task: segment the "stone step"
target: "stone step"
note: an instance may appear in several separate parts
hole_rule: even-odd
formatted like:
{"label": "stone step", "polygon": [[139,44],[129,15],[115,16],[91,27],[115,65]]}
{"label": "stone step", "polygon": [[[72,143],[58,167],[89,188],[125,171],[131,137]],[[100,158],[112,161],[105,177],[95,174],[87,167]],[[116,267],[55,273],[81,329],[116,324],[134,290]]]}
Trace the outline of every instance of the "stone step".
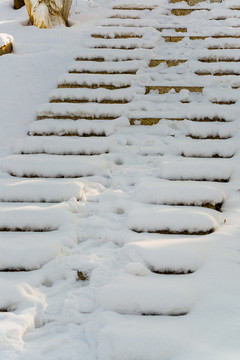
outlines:
{"label": "stone step", "polygon": [[125,268],[129,273],[138,275],[137,268],[137,263],[150,270],[152,273],[160,275],[185,275],[195,273],[203,264],[203,260],[201,256],[201,245],[197,245],[195,239],[189,238],[187,242],[185,237],[182,242],[178,237],[178,241],[169,238],[165,240],[161,239],[151,239],[149,235],[145,240],[128,243],[121,248],[121,253],[131,261]]}
{"label": "stone step", "polygon": [[111,90],[118,89],[124,89],[130,87],[135,79],[134,75],[124,74],[115,75],[109,74],[111,75],[106,76],[102,74],[64,74],[59,78],[58,85],[59,88],[82,88],[95,89],[102,88]]}
{"label": "stone step", "polygon": [[129,28],[131,27],[134,29],[139,28],[137,29],[146,28],[150,28],[148,27],[156,28],[157,24],[156,20],[142,17],[138,16],[137,18],[131,18],[133,17],[127,18],[119,18],[121,17],[115,18],[111,18],[103,19],[99,24],[103,27],[115,27],[117,26]]}
{"label": "stone step", "polygon": [[224,76],[224,75],[228,76],[230,75],[235,76],[239,74],[239,66],[238,62],[220,62],[216,61],[214,62],[198,62],[200,63],[192,65],[192,70],[198,75],[207,75],[220,76]]}
{"label": "stone step", "polygon": [[140,15],[138,11],[134,12],[136,13],[125,13],[117,12],[113,12],[111,16],[110,14],[108,17],[108,19],[123,19],[140,20],[141,18],[141,13]]}
{"label": "stone step", "polygon": [[197,35],[199,36],[193,35],[180,35],[182,36],[176,35],[162,35],[162,38],[164,38],[165,42],[172,42],[177,43],[185,39],[194,41],[195,40],[217,39],[239,39],[239,35],[233,35],[224,34],[220,35]]}
{"label": "stone step", "polygon": [[235,126],[233,121],[233,123],[221,122],[212,122],[207,124],[207,128],[204,122],[197,122],[187,121],[184,123],[180,123],[183,127],[182,131],[186,134],[186,136],[192,137],[194,139],[228,139],[234,136],[235,134]]}
{"label": "stone step", "polygon": [[130,124],[133,125],[151,125],[158,124],[161,120],[178,121],[183,121],[187,120],[195,122],[202,122],[204,123],[209,122],[207,123],[216,122],[225,122],[224,118],[216,117],[203,117],[199,118],[191,117],[193,118],[187,117],[189,118],[184,117],[180,118],[175,117],[171,118],[161,117],[150,117],[152,116],[146,117],[140,117],[136,116],[134,117],[130,117]]}
{"label": "stone step", "polygon": [[70,64],[69,68],[69,72],[72,73],[95,74],[136,74],[136,73],[140,67],[142,67],[146,66],[146,62],[139,60],[129,60],[127,61],[121,61],[115,62],[105,61],[99,62],[101,61],[76,61]]}
{"label": "stone step", "polygon": [[149,65],[149,67],[155,67],[163,63],[164,63],[169,67],[177,66],[186,62],[187,60],[182,59],[180,60],[174,59],[170,60],[162,59],[151,59]]}
{"label": "stone step", "polygon": [[106,103],[107,104],[115,103],[116,104],[123,104],[128,103],[133,100],[133,89],[131,88],[111,90],[105,89],[93,89],[63,88],[59,88],[54,90],[50,93],[50,102],[53,103],[63,102],[80,103],[85,103],[94,102],[102,104]]}
{"label": "stone step", "polygon": [[131,32],[128,32],[111,35],[106,33],[104,34],[98,33],[96,32],[91,34],[91,37],[99,39],[122,39],[137,38],[141,38],[144,36],[142,35]]}
{"label": "stone step", "polygon": [[209,57],[206,57],[198,58],[198,61],[205,63],[209,63],[224,62],[239,62],[240,60],[240,55],[238,58],[232,57],[233,58],[225,56],[220,57],[213,56]]}
{"label": "stone step", "polygon": [[162,38],[164,38],[165,42],[172,42],[176,43],[181,41],[185,39],[194,40],[204,40],[210,37],[211,36],[178,36],[162,35]]}
{"label": "stone step", "polygon": [[199,76],[204,76],[208,75],[215,76],[238,76],[240,74],[240,70],[236,70],[234,71],[230,70],[226,70],[214,71],[214,72],[206,70],[197,70],[199,71],[195,71],[195,74]]}
{"label": "stone step", "polygon": [[[170,3],[178,3],[184,1],[190,6],[193,6],[198,4],[199,3],[207,1],[205,0],[170,0]],[[214,2],[221,2],[221,0],[209,0],[213,3]]]}
{"label": "stone step", "polygon": [[231,138],[231,136],[224,135],[220,136],[222,135],[207,135],[209,136],[203,135],[197,135],[189,134],[188,137],[191,137],[193,139],[203,140],[207,139],[212,140],[226,140]]}
{"label": "stone step", "polygon": [[59,231],[43,232],[17,232],[15,233],[7,231],[9,232],[0,232],[0,245],[2,250],[0,254],[0,272],[22,272],[35,270],[40,268],[44,265],[58,256],[60,250],[65,242],[66,244],[66,235],[64,236]]}
{"label": "stone step", "polygon": [[237,41],[235,40],[240,38],[236,35],[232,35],[232,36],[220,38],[211,39],[206,46],[208,50],[214,50],[214,52],[222,52],[223,54],[227,51],[230,52],[230,50],[235,50],[235,52],[229,54],[232,55],[236,52],[236,53],[240,53],[238,51],[236,51],[240,49],[239,41]]}
{"label": "stone step", "polygon": [[130,10],[139,11],[150,10],[150,11],[158,7],[156,6],[158,5],[147,5],[147,6],[143,4],[142,5],[138,4],[134,5],[128,4],[124,4],[120,5],[115,5],[111,8],[114,10]]}
{"label": "stone step", "polygon": [[61,179],[62,180],[42,179],[32,179],[26,180],[18,179],[2,178],[0,181],[0,201],[3,202],[32,203],[30,202],[41,203],[51,203],[67,201],[74,196],[78,200],[82,200],[84,193],[84,183],[77,181],[73,181]]}
{"label": "stone step", "polygon": [[118,144],[110,137],[105,137],[101,138],[96,137],[84,138],[79,141],[79,138],[71,137],[45,137],[41,136],[37,137],[31,137],[29,136],[18,140],[15,144],[13,148],[13,153],[18,154],[35,154],[70,155],[97,155],[101,154],[108,153]]}
{"label": "stone step", "polygon": [[122,61],[139,60],[143,60],[147,59],[151,57],[151,55],[147,49],[136,49],[132,50],[116,49],[113,51],[110,49],[105,49],[103,50],[99,49],[95,49],[91,48],[93,49],[83,49],[80,51],[75,56],[75,60],[80,61],[96,61],[100,62],[107,61],[114,61],[118,62]]}
{"label": "stone step", "polygon": [[208,11],[211,9],[207,8],[191,8],[193,9],[185,8],[172,8],[171,10],[171,14],[175,15],[176,16],[186,16],[190,14],[195,11]]}
{"label": "stone step", "polygon": [[167,180],[178,181],[199,181],[222,182],[228,182],[232,174],[232,168],[230,163],[228,159],[195,159],[181,158],[177,160],[173,160],[160,164],[159,173],[160,177]]}
{"label": "stone step", "polygon": [[240,94],[239,89],[230,89],[228,88],[226,92],[226,89],[218,89],[210,88],[205,90],[205,95],[207,96],[208,100],[212,102],[212,103],[224,105],[225,104],[233,105],[234,104],[238,101],[239,97]]}
{"label": "stone step", "polygon": [[173,182],[169,181],[163,181],[159,179],[147,179],[140,182],[135,188],[133,198],[139,201],[152,204],[165,205],[188,206],[201,206],[219,211],[221,208],[226,198],[226,194],[221,188],[208,184],[201,184],[189,181],[186,183],[177,181]]}
{"label": "stone step", "polygon": [[152,139],[152,146],[142,146],[139,154],[143,156],[149,156],[170,155],[174,155],[181,156],[187,158],[228,158],[232,158],[235,154],[237,150],[235,141],[217,140],[209,140],[205,139],[199,140],[193,139],[189,137],[179,137],[172,134],[167,139],[167,135],[164,140],[156,138],[158,139],[154,142]]}
{"label": "stone step", "polygon": [[49,119],[38,121],[32,122],[29,126],[29,135],[36,136],[74,136],[85,137],[98,136],[103,137],[112,135],[118,128],[130,126],[128,118],[120,118],[113,121],[105,120],[88,120],[80,119],[82,120],[63,119],[59,120],[55,119]]}
{"label": "stone step", "polygon": [[89,42],[89,47],[95,49],[113,49],[124,50],[145,49],[153,49],[155,45],[155,42],[148,39],[149,40],[141,39],[133,39],[129,38],[131,39],[93,39],[90,44]]}
{"label": "stone step", "polygon": [[180,27],[165,25],[166,26],[157,27],[156,29],[161,32],[165,30],[174,30],[176,32],[182,32],[184,33],[188,31],[186,27]]}
{"label": "stone step", "polygon": [[116,281],[102,287],[100,291],[98,301],[101,307],[102,308],[107,311],[113,311],[122,314],[152,316],[159,316],[163,315],[168,316],[179,316],[187,314],[193,305],[192,298],[184,285],[186,285],[184,281],[177,284],[176,279],[167,279],[148,276],[132,277],[126,275],[115,279],[114,280]]}
{"label": "stone step", "polygon": [[10,205],[1,203],[0,208],[0,231],[5,232],[11,231],[16,232],[47,232],[55,230],[59,228],[63,225],[68,223],[72,221],[73,215],[69,209],[69,206],[66,204],[48,205],[49,204],[34,205],[12,204]]}
{"label": "stone step", "polygon": [[144,93],[148,94],[150,91],[155,90],[153,91],[158,91],[159,94],[165,94],[169,92],[169,91],[173,89],[178,93],[182,90],[187,90],[191,92],[196,92],[198,93],[203,91],[204,87],[202,86],[167,86],[150,85],[146,86],[146,92]]}
{"label": "stone step", "polygon": [[229,152],[229,154],[222,154],[222,152],[220,151],[214,151],[208,152],[204,154],[201,152],[194,151],[190,150],[189,152],[187,151],[183,151],[181,154],[182,157],[191,158],[213,158],[213,159],[217,158],[228,159],[233,157],[235,153],[233,152]]}
{"label": "stone step", "polygon": [[127,223],[129,229],[135,232],[140,233],[144,232],[147,233],[171,234],[186,235],[206,235],[211,233],[216,230],[223,221],[222,214],[214,210],[201,207],[185,207],[161,205],[139,204],[138,206],[129,212]]}
{"label": "stone step", "polygon": [[107,119],[111,120],[119,117],[128,111],[129,105],[127,104],[100,104],[92,102],[93,103],[85,103],[54,103],[44,104],[39,107],[38,111],[38,115],[37,119],[40,120],[49,118],[62,119],[70,119],[74,120],[83,119],[87,119],[91,120],[96,119],[102,120]]}
{"label": "stone step", "polygon": [[82,156],[55,155],[37,154],[35,155],[15,155],[9,156],[1,160],[0,165],[3,171],[14,177],[35,178],[73,178],[86,177],[96,175],[102,175],[103,172],[111,167],[113,164],[101,155],[93,156]]}

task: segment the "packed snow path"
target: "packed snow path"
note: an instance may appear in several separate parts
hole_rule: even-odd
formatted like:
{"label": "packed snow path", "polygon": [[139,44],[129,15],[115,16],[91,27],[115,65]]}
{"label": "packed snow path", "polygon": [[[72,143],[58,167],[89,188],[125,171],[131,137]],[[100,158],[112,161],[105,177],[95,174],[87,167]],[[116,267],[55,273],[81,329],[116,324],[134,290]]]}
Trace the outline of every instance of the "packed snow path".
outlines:
{"label": "packed snow path", "polygon": [[14,154],[1,160],[0,214],[1,278],[0,319],[0,351],[4,359],[166,360],[239,359],[240,350],[237,327],[239,319],[239,279],[232,280],[239,270],[238,241],[239,209],[237,203],[239,179],[238,131],[240,91],[240,12],[236,2],[190,0],[186,2],[153,0],[135,1],[114,0],[105,18],[89,34],[89,49],[80,49],[68,71],[59,78],[58,88],[50,93],[50,102],[39,107],[36,121],[30,125],[28,136],[15,144]]}

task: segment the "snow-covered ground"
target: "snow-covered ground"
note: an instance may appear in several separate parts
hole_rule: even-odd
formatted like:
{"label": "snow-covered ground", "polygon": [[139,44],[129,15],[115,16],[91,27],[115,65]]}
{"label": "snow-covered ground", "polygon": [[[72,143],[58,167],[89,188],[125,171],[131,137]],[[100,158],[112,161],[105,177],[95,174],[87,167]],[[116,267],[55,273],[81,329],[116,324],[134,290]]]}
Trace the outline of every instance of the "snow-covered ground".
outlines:
{"label": "snow-covered ground", "polygon": [[[29,25],[26,9],[14,10],[10,0],[0,0],[0,33],[13,35],[14,52],[0,57],[0,151],[1,163],[0,198],[0,359],[7,360],[147,360],[240,360],[239,330],[240,326],[240,224],[239,108],[240,102],[239,63],[233,61],[203,62],[206,57],[222,57],[240,60],[240,11],[236,10],[237,1],[226,1],[221,4],[205,2],[195,6],[210,9],[210,15],[204,10],[188,16],[185,24],[188,28],[187,37],[176,43],[168,44],[162,36],[180,36],[174,28],[182,28],[185,20],[173,19],[168,7],[182,8],[182,4],[169,4],[164,0],[149,0],[149,6],[161,5],[152,11],[124,10],[126,15],[133,11],[137,19],[106,18],[106,14],[118,14],[119,10],[110,10],[111,0],[73,1],[69,27],[59,27],[51,30],[39,29]],[[94,85],[111,84],[117,87],[113,95],[108,88],[55,88],[67,84],[92,85],[92,77],[88,74],[79,75],[72,72],[89,72],[94,71],[101,73],[94,75]],[[116,39],[90,38],[89,33],[113,36],[118,33],[131,32],[134,24],[142,25],[135,32],[143,38]],[[176,67],[169,67],[164,63],[149,69],[148,62],[152,59],[189,59]],[[73,58],[93,58],[102,53],[109,65],[77,62]],[[139,118],[167,118],[150,127],[139,126]],[[86,97],[91,103],[49,103],[49,99],[78,100]],[[115,120],[80,120],[86,112],[91,117],[119,117]],[[193,41],[189,36],[219,36]],[[125,100],[124,104],[100,103],[109,100]],[[129,1],[117,0],[112,4],[129,6]],[[32,134],[53,136],[26,137],[28,131]],[[80,137],[94,133],[105,137]],[[103,75],[104,70],[121,74]],[[146,1],[137,0],[132,3],[146,5]],[[221,39],[222,34],[238,37]],[[161,94],[159,85],[169,89]],[[215,77],[214,72],[230,73]],[[134,50],[119,50],[123,45]],[[208,50],[219,45],[225,49]],[[227,15],[227,20],[213,20]],[[128,118],[136,123],[130,127]],[[178,86],[187,87],[179,92]],[[231,101],[231,105],[218,103]],[[104,25],[113,25],[108,30]],[[78,120],[67,119],[75,116]]]}

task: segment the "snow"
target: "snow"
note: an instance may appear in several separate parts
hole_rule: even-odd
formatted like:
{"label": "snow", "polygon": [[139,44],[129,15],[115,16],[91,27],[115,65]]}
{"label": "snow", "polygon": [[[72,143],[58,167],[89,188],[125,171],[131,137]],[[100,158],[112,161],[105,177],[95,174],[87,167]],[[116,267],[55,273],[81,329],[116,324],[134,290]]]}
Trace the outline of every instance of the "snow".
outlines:
{"label": "snow", "polygon": [[2,33],[0,33],[0,48],[9,44],[13,42],[13,37],[10,35]]}
{"label": "snow", "polygon": [[[14,52],[0,57],[1,88],[0,93],[0,201],[0,358],[6,360],[69,360],[160,360],[235,360],[239,360],[239,218],[240,214],[239,125],[239,74],[238,63],[240,56],[239,35],[239,5],[237,0],[218,3],[202,2],[193,7],[199,9],[184,17],[171,16],[171,8],[193,9],[185,3],[170,3],[166,0],[114,0],[73,1],[68,27],[60,26],[50,30],[36,28],[30,25],[25,7],[15,11],[10,0],[0,0],[0,45],[14,39]],[[150,60],[188,60],[175,67],[165,62],[149,68]],[[147,5],[154,10],[126,10],[110,9],[123,5],[127,8]],[[148,127],[139,125],[141,119],[160,119],[159,123]],[[119,34],[136,34],[143,38],[118,39]],[[185,36],[179,43],[167,42],[167,37]],[[153,86],[168,87],[167,92],[162,94]],[[190,36],[206,36],[205,40],[192,40]],[[91,38],[89,34],[98,34],[105,38]],[[117,89],[106,89],[107,85],[115,85]],[[129,119],[135,120],[135,126],[130,126]],[[190,91],[199,86],[202,91]],[[187,32],[178,31],[186,26]]]}

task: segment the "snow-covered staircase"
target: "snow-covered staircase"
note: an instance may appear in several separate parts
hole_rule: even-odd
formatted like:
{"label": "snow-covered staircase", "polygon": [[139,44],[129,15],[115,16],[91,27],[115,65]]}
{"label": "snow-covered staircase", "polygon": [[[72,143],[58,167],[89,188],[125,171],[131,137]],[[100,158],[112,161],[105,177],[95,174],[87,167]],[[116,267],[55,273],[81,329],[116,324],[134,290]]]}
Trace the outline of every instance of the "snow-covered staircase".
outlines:
{"label": "snow-covered staircase", "polygon": [[[228,198],[229,183],[235,170],[234,156],[238,149],[236,134],[240,91],[239,71],[240,51],[239,10],[220,1],[203,1],[189,0],[185,2],[152,0],[147,1],[135,0],[130,1],[114,0],[107,15],[89,36],[89,48],[80,50],[67,72],[59,78],[58,87],[50,95],[49,103],[40,106],[36,120],[29,126],[29,135],[15,144],[12,155],[1,160],[2,175],[0,193],[0,245],[7,256],[0,256],[0,269],[7,282],[16,273],[45,296],[50,309],[33,317],[42,318],[42,333],[49,322],[58,322],[59,313],[53,309],[56,276],[47,272],[51,262],[59,270],[61,279],[71,278],[62,291],[73,292],[64,308],[69,314],[73,296],[80,298],[76,313],[86,314],[77,323],[86,326],[89,345],[93,354],[89,359],[110,360],[147,360],[172,359],[183,353],[182,359],[191,359],[183,351],[193,351],[192,359],[207,359],[204,349],[197,350],[201,325],[192,335],[193,326],[197,327],[199,312],[204,316],[205,282],[208,276],[207,259],[226,222],[223,207]],[[23,272],[32,270],[39,271],[39,278],[34,280]],[[0,311],[12,311],[12,303],[0,305]],[[36,323],[29,331],[25,341],[31,341],[31,334],[37,331]],[[51,282],[52,294],[46,290]],[[97,252],[95,261],[90,253]]]}

